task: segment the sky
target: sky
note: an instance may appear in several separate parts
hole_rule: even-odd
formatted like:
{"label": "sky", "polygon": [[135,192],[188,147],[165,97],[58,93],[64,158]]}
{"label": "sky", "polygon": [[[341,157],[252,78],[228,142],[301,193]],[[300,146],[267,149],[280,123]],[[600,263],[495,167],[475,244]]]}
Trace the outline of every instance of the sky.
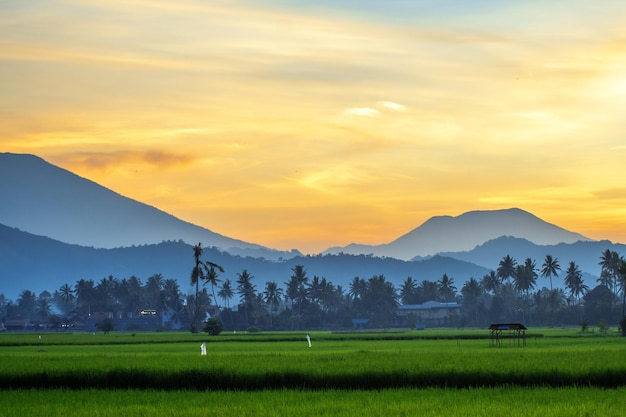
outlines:
{"label": "sky", "polygon": [[0,3],[0,151],[33,154],[117,192],[224,235],[278,249],[316,253],[334,245],[389,243],[434,216],[518,207],[559,226],[595,239],[626,243],[626,3],[622,0],[585,1],[391,0],[347,1],[255,0],[231,1],[5,0]]}

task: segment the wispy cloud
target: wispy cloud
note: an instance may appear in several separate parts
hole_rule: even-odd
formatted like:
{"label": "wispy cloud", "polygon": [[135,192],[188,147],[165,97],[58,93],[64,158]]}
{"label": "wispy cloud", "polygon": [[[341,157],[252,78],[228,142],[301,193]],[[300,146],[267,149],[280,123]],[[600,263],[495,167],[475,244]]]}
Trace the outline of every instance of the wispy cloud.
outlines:
{"label": "wispy cloud", "polygon": [[406,106],[401,104],[389,101],[382,101],[378,104],[386,109],[394,111],[398,111],[402,112],[407,110]]}
{"label": "wispy cloud", "polygon": [[57,162],[65,166],[70,166],[80,170],[105,170],[118,169],[134,171],[147,169],[145,168],[154,169],[165,170],[173,166],[188,165],[199,158],[188,154],[176,154],[158,150],[137,151],[133,150],[117,150],[109,152],[79,152],[60,155],[56,157]]}
{"label": "wispy cloud", "polygon": [[[481,2],[470,7],[454,0],[446,7],[415,2],[364,2],[357,11],[335,2],[200,1],[120,1],[70,0],[44,3],[0,2],[0,108],[4,116],[0,125],[0,143],[5,151],[35,153],[126,194],[212,228],[218,217],[222,233],[254,241],[266,236],[284,241],[281,230],[307,230],[302,239],[332,235],[338,227],[356,232],[348,238],[357,241],[365,226],[354,224],[350,208],[358,207],[360,222],[370,225],[389,217],[382,230],[407,230],[431,215],[523,203],[526,209],[554,210],[554,221],[575,211],[615,219],[626,210],[619,207],[623,167],[626,50],[623,1],[587,2]],[[302,215],[325,227],[313,232],[296,221]],[[398,236],[379,236],[381,242]]]}

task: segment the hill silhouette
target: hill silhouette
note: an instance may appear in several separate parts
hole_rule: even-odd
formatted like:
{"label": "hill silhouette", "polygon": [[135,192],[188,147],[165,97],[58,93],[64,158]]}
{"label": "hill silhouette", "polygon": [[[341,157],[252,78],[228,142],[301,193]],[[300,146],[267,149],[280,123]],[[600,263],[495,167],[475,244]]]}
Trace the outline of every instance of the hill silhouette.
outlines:
{"label": "hill silhouette", "polygon": [[202,242],[209,246],[215,246],[234,254],[247,255],[276,259],[299,254],[299,252],[283,252],[224,236],[202,227],[186,222],[156,208],[123,196],[94,182],[53,165],[34,155],[0,153],[0,198],[3,206],[0,212],[0,223],[39,235],[49,237],[62,242],[98,248],[126,247],[180,239],[191,244]]}
{"label": "hill silhouette", "polygon": [[384,256],[407,260],[417,257],[429,256],[442,252],[453,252],[469,250],[487,241],[503,236],[513,236],[526,239],[540,245],[563,243],[569,243],[591,240],[582,235],[566,230],[543,220],[526,211],[516,208],[482,211],[470,211],[456,217],[448,216],[437,216],[431,218],[410,232],[387,244],[373,246],[353,244],[343,247],[330,248],[326,253],[372,254],[376,256]]}
{"label": "hill silhouette", "polygon": [[[193,246],[181,241],[172,241],[121,248],[103,249],[66,244],[46,237],[38,236],[9,227],[0,224],[0,293],[14,300],[24,288],[38,293],[44,290],[52,292],[65,283],[73,285],[80,279],[92,279],[96,282],[111,275],[116,278],[128,278],[134,275],[145,281],[150,275],[161,274],[165,278],[178,280],[182,292],[191,292],[190,275],[193,264]],[[333,255],[299,256],[281,261],[271,261],[266,259],[233,255],[213,247],[204,249],[203,258],[219,264],[226,270],[219,279],[230,279],[234,284],[238,274],[245,269],[256,278],[252,282],[260,292],[268,281],[276,281],[282,288],[292,274],[292,269],[297,265],[303,265],[310,279],[316,276],[323,277],[347,291],[351,280],[356,276],[367,279],[375,275],[383,275],[397,287],[409,276],[417,280],[438,280],[444,273],[455,278],[455,284],[460,287],[471,276],[479,277],[488,272],[485,268],[452,258],[438,257],[421,261],[404,261],[391,258],[380,258],[363,255]]]}

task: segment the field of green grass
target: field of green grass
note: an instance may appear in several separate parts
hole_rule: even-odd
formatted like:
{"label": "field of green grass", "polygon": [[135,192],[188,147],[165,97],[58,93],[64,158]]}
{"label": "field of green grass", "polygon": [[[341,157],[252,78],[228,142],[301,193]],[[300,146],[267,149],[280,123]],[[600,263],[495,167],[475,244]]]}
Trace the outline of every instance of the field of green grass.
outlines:
{"label": "field of green grass", "polygon": [[[584,335],[573,329],[543,329],[527,338],[526,347],[518,347],[505,340],[501,347],[491,347],[487,330],[359,333],[311,333],[312,347],[308,347],[304,333],[225,334],[215,337],[185,333],[113,333],[108,335],[85,333],[42,333],[0,334],[0,416],[80,415],[121,416],[183,416],[206,415],[229,416],[361,416],[366,415],[561,416],[622,415],[626,388],[626,338],[614,336]],[[207,356],[200,356],[201,342],[207,342]]]}

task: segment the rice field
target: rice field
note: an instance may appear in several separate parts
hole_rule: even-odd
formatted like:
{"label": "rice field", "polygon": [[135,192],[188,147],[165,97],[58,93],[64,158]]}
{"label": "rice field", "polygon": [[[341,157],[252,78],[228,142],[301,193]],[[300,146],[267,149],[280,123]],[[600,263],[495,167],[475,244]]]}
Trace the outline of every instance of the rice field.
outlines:
{"label": "rice field", "polygon": [[[184,416],[205,415],[230,416],[331,416],[395,415],[532,416],[615,416],[623,414],[623,400],[626,393],[626,338],[582,335],[574,330],[548,330],[528,339],[525,348],[504,343],[502,347],[491,347],[484,330],[368,334],[311,333],[312,347],[308,347],[303,333],[247,334],[212,337],[180,333],[128,334],[0,334],[0,416],[78,415],[123,416]],[[207,356],[200,356],[201,342],[207,342]]]}

